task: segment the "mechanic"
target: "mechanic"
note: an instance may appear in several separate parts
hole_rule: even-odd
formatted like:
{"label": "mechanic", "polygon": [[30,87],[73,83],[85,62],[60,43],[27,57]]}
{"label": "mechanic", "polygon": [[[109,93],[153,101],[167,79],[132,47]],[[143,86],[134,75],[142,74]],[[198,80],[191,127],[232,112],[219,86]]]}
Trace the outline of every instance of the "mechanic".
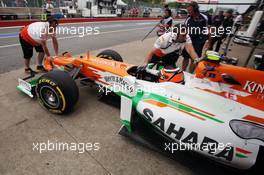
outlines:
{"label": "mechanic", "polygon": [[[190,39],[191,37],[192,44],[195,50],[199,57],[203,56],[202,55],[203,50],[207,50],[209,46],[209,41],[211,41],[209,25],[207,16],[201,13],[200,14],[199,7],[197,3],[198,2],[192,2],[188,5],[187,10],[189,14],[184,23],[188,28]],[[183,54],[182,71],[186,71],[188,64],[189,64],[190,56],[186,50],[183,50],[182,56]],[[191,59],[191,62],[189,72],[193,72],[195,68],[195,64]],[[207,30],[207,33],[202,31]],[[199,29],[198,31],[197,33],[197,29]]]}
{"label": "mechanic", "polygon": [[164,11],[164,15],[160,22],[159,27],[159,31],[158,29],[157,35],[160,36],[165,33],[166,33],[167,30],[172,27],[173,22],[172,13],[170,9],[166,8]]}
{"label": "mechanic", "polygon": [[[46,53],[47,59],[50,57],[50,53],[48,48],[47,45],[47,39],[52,38],[53,45],[54,49],[56,55],[58,55],[58,42],[56,36],[56,28],[58,24],[58,20],[52,17],[49,17],[47,21],[48,22],[36,22],[32,23],[29,25],[22,28],[19,35],[19,38],[23,53],[24,57],[25,68],[25,72],[30,74],[40,72],[45,72],[45,69],[42,64],[44,57]],[[35,48],[36,52],[38,52],[37,62],[37,66],[36,68],[37,72],[33,71],[30,67],[30,59],[32,58],[33,54],[33,48]]]}
{"label": "mechanic", "polygon": [[217,35],[213,37],[212,38],[212,42],[210,46],[209,50],[213,50],[215,43],[216,43],[215,51],[218,52],[219,52],[222,42],[222,35],[218,32],[221,30],[219,30],[223,23],[224,19],[224,13],[223,11],[219,11],[218,15],[214,16],[212,24],[213,27],[211,28],[215,30],[213,32]]}
{"label": "mechanic", "polygon": [[241,14],[237,12],[235,14],[236,16],[234,20],[234,25],[242,25],[243,21],[243,14]]}
{"label": "mechanic", "polygon": [[54,9],[54,7],[51,1],[52,0],[47,0],[46,7],[45,5],[45,10],[47,17],[50,17],[53,9]]}
{"label": "mechanic", "polygon": [[192,42],[189,35],[187,33],[187,28],[185,25],[181,24],[177,24],[173,27],[172,32],[170,32],[166,33],[159,37],[154,44],[154,48],[152,50],[145,59],[144,61],[144,65],[143,67],[147,65],[149,63],[156,63],[160,61],[162,61],[165,65],[166,66],[175,66],[175,65],[182,50],[185,48],[188,54],[190,54],[191,58],[194,60],[198,61],[198,57],[193,47]]}
{"label": "mechanic", "polygon": [[169,9],[169,5],[167,4],[164,5],[164,10],[167,9]]}
{"label": "mechanic", "polygon": [[232,30],[231,30],[233,26],[234,22],[233,11],[234,10],[230,9],[226,11],[224,15],[225,17],[222,25],[225,30],[223,36],[222,36],[224,40]]}

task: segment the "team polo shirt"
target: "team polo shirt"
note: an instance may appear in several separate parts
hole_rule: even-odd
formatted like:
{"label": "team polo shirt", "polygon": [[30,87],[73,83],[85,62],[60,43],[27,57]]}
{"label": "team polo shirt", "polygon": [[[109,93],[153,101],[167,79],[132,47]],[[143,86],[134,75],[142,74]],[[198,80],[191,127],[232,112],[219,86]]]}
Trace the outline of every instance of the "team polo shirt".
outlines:
{"label": "team polo shirt", "polygon": [[56,36],[56,31],[49,32],[49,23],[47,22],[35,22],[23,28],[20,34],[23,39],[29,43],[34,46],[42,44],[41,43],[41,41],[45,41],[52,37]]}
{"label": "team polo shirt", "polygon": [[154,51],[156,56],[160,56],[161,57],[173,52],[175,52],[183,50],[186,44],[192,43],[190,36],[187,33],[186,38],[186,42],[182,43],[173,42],[172,39],[172,33],[170,32],[162,35],[158,38],[154,44],[155,51]]}
{"label": "team polo shirt", "polygon": [[171,17],[167,17],[169,18],[164,18],[161,22],[161,24],[165,26],[166,27],[170,27],[171,26],[173,22],[173,18]]}
{"label": "team polo shirt", "polygon": [[[192,42],[205,42],[208,38],[208,34],[201,32],[204,31],[208,26],[208,17],[205,15],[201,13],[198,14],[200,15],[196,18],[194,18],[190,16],[188,16],[184,23],[188,28],[189,34],[191,38]],[[196,31],[198,31],[198,29],[198,27],[200,32],[194,32],[196,27],[197,29]]]}

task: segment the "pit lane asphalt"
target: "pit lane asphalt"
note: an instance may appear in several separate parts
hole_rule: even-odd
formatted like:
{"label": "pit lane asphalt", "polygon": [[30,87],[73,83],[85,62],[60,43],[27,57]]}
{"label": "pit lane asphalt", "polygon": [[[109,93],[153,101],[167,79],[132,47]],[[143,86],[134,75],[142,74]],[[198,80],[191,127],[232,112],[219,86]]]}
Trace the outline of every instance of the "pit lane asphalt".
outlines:
{"label": "pit lane asphalt", "polygon": [[[102,22],[89,23],[67,24],[61,25],[61,27],[66,27],[71,30],[72,33],[68,32],[62,32],[57,35],[59,39],[59,47],[60,53],[67,51],[73,54],[77,54],[82,53],[88,50],[95,50],[125,43],[142,39],[145,35],[147,33],[157,24],[157,21],[149,20],[150,21],[145,20],[143,21],[124,21]],[[23,60],[22,51],[20,46],[18,37],[18,33],[21,27],[11,27],[9,28],[0,28],[0,73],[8,72],[9,71],[14,70],[23,66]],[[79,28],[80,32],[82,32],[82,27],[97,27],[97,30],[100,32],[97,36],[95,31],[93,29],[93,35],[87,35],[81,38],[82,33],[76,35],[73,28]],[[49,42],[49,47],[52,55],[54,53],[51,42]],[[34,63],[36,59],[32,59],[32,63]],[[150,37],[155,35],[154,31]]]}

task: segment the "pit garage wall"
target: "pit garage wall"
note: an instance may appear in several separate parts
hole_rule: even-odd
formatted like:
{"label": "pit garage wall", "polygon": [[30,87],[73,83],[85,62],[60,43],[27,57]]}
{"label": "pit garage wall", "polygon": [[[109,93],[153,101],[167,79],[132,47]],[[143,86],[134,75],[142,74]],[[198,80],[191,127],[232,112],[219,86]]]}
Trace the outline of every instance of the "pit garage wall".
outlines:
{"label": "pit garage wall", "polygon": [[[37,8],[29,7],[31,8],[23,7],[0,7],[0,16],[6,15],[10,15],[17,16],[17,19],[25,19],[29,18],[29,14],[30,14],[32,19],[41,19],[41,15],[44,12],[42,8]],[[52,13],[57,13],[61,11],[57,8],[54,8],[52,11]]]}
{"label": "pit garage wall", "polygon": [[218,3],[218,0],[165,0],[165,3],[177,2],[180,3],[189,3],[193,1],[195,1],[199,3]]}
{"label": "pit garage wall", "polygon": [[116,6],[117,0],[78,0],[77,3],[78,9],[82,11],[81,12],[83,17],[115,17],[117,16],[116,12],[117,4]]}

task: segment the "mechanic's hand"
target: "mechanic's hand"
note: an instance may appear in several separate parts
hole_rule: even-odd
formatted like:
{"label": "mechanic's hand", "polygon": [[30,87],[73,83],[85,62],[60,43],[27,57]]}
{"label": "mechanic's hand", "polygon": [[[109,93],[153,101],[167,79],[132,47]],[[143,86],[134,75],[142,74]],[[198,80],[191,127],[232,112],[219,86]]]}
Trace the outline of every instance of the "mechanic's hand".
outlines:
{"label": "mechanic's hand", "polygon": [[47,55],[46,60],[52,61],[53,59],[53,57],[49,56],[48,57]]}
{"label": "mechanic's hand", "polygon": [[210,46],[210,42],[207,40],[204,45],[202,50],[206,52],[209,48]]}
{"label": "mechanic's hand", "polygon": [[203,57],[198,58],[194,59],[194,64],[198,64],[199,62],[203,60]]}

